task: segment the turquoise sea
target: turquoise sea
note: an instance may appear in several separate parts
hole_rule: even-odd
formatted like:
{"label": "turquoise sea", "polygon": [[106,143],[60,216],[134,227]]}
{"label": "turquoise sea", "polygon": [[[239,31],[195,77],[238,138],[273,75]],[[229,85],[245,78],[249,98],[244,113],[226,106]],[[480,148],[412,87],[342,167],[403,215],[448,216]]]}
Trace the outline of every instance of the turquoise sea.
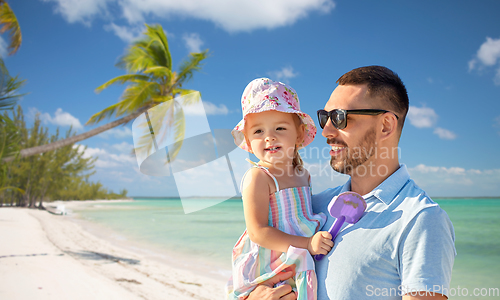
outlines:
{"label": "turquoise sea", "polygon": [[[228,200],[212,207],[194,213],[184,214],[180,199],[146,199],[138,198],[130,202],[89,203],[74,212],[79,217],[109,231],[106,236],[115,241],[125,241],[130,245],[148,249],[153,253],[164,253],[195,264],[202,263],[217,270],[223,276],[227,275],[230,269],[231,249],[245,228],[242,204],[241,200]],[[457,254],[452,275],[451,292],[462,299],[499,299],[500,297],[480,296],[488,294],[490,288],[500,289],[500,199],[484,198],[472,199],[445,199],[435,198],[434,200],[447,212],[455,228]],[[477,296],[472,295],[477,287]],[[463,296],[467,292],[469,296]]]}

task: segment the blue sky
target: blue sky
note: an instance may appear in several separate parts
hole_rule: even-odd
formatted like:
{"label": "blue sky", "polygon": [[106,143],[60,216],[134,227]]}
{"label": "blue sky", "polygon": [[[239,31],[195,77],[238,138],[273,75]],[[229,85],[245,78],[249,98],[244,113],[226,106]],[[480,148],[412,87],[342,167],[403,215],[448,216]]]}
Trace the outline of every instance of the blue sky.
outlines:
{"label": "blue sky", "polygon": [[[500,1],[355,1],[309,0],[298,1],[172,0],[24,0],[9,2],[21,25],[24,42],[15,56],[5,56],[6,34],[0,42],[0,49],[10,72],[28,80],[22,92],[29,92],[20,102],[29,122],[37,112],[52,131],[58,126],[65,131],[71,123],[79,134],[96,126],[83,126],[91,115],[115,103],[120,97],[123,87],[112,87],[96,95],[95,88],[112,78],[125,73],[114,65],[129,43],[144,30],[144,24],[160,23],[167,33],[172,57],[176,66],[192,51],[210,49],[211,56],[207,59],[203,68],[185,87],[201,91],[210,128],[233,128],[241,118],[240,97],[245,85],[255,78],[264,76],[289,83],[298,92],[303,110],[312,115],[326,103],[338,77],[354,68],[367,65],[384,65],[397,72],[406,84],[409,93],[411,109],[400,141],[401,154],[400,161],[408,166],[412,178],[432,196],[500,196],[500,160],[497,155],[500,145]],[[173,177],[152,177],[140,173],[135,157],[129,155],[133,146],[131,123],[79,143],[88,147],[86,155],[97,156],[96,174],[91,178],[116,191],[126,188],[131,196],[154,196],[177,195],[178,191]],[[341,184],[346,178],[333,174],[319,175],[313,178],[313,189],[318,191]],[[325,162],[325,158],[305,156],[309,168]],[[322,149],[328,147],[319,133],[310,147]],[[210,196],[213,186],[198,186]]]}

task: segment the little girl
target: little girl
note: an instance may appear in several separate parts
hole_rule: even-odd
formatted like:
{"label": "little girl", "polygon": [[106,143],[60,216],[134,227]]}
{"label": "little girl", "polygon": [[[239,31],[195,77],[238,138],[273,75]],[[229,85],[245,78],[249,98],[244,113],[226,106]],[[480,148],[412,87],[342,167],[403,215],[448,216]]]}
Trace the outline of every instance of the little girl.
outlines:
{"label": "little girl", "polygon": [[298,96],[293,88],[283,83],[264,78],[258,78],[249,83],[243,93],[241,102],[243,113],[243,119],[232,131],[235,142],[239,147],[255,155],[260,161],[247,171],[242,180],[242,193],[246,230],[233,248],[232,263],[233,267],[232,276],[226,287],[229,299],[244,299],[259,284],[285,270],[295,270],[294,284],[298,300],[316,299],[316,277],[312,255],[328,253],[333,245],[330,233],[317,231],[327,221],[324,214],[313,214],[311,204],[310,174],[304,169],[298,150],[312,142],[316,133],[316,128],[310,116],[300,111]]}

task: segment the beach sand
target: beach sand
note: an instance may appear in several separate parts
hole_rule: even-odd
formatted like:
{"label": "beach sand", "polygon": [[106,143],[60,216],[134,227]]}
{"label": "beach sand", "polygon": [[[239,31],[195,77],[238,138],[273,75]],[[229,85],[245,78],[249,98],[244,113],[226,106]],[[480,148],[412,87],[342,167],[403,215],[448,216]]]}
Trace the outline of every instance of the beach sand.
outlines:
{"label": "beach sand", "polygon": [[[188,269],[176,267],[149,258],[143,254],[120,247],[90,233],[66,216],[53,215],[46,211],[3,207],[0,211],[0,299],[164,299],[224,299],[224,288],[225,280]],[[71,208],[71,202],[65,206]]]}

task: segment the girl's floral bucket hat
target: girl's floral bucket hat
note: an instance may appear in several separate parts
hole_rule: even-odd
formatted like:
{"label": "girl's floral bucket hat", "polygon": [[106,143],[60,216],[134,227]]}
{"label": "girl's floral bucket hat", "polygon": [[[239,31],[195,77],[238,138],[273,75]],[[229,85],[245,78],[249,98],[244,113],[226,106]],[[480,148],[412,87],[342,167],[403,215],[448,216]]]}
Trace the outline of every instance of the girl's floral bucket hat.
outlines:
{"label": "girl's floral bucket hat", "polygon": [[281,112],[297,114],[302,122],[305,126],[305,133],[303,142],[298,147],[299,150],[312,142],[316,134],[317,129],[311,117],[300,110],[299,100],[296,91],[291,87],[286,84],[280,82],[276,82],[267,78],[259,78],[250,82],[246,87],[242,95],[241,102],[243,114],[243,118],[231,132],[235,141],[236,145],[246,151],[250,152],[250,148],[246,141],[243,133],[247,115],[253,113],[258,113],[272,110]]}

